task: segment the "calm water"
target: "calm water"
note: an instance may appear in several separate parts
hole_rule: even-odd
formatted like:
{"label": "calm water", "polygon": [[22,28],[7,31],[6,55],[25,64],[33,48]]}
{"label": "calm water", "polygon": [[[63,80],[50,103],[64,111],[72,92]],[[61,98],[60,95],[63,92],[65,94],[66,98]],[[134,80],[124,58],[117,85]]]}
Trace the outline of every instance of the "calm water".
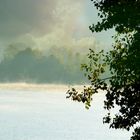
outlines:
{"label": "calm water", "polygon": [[94,97],[92,108],[89,111],[85,110],[83,104],[75,103],[65,99],[65,92],[54,92],[26,90],[0,90],[0,140],[128,140],[131,134],[126,131],[114,130],[108,128],[108,125],[103,125],[102,118],[104,114],[103,105],[103,95],[98,95]]}

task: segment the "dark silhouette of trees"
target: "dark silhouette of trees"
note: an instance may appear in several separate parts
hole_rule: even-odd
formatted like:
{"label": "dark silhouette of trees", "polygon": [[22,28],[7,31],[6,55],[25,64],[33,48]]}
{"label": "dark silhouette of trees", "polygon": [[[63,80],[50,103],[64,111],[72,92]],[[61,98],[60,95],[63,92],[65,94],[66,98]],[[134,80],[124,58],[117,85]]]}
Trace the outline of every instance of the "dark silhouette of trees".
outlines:
{"label": "dark silhouette of trees", "polygon": [[[106,98],[104,102],[104,108],[108,110],[108,114],[103,118],[103,123],[109,123],[111,128],[119,129],[123,129],[130,130],[130,127],[134,129],[133,135],[130,140],[140,140],[140,127],[139,123],[140,119],[140,0],[91,0],[96,8],[97,8],[99,12],[98,15],[101,19],[101,21],[89,27],[92,32],[99,32],[110,29],[114,28],[117,33],[113,36],[114,42],[112,45],[112,50],[106,53],[103,50],[99,52],[95,52],[91,48],[88,55],[89,61],[87,64],[82,64],[82,69],[83,69],[91,84],[91,87],[84,87],[83,93],[79,93],[73,88],[67,92],[69,95],[68,97],[80,102],[84,103],[87,109],[90,107],[93,95],[93,94],[98,93],[98,89],[104,90],[106,94]],[[114,115],[116,116],[112,118],[110,114],[111,111],[115,106],[119,106],[119,111]],[[110,73],[110,77],[104,77],[104,73],[109,69]]]}

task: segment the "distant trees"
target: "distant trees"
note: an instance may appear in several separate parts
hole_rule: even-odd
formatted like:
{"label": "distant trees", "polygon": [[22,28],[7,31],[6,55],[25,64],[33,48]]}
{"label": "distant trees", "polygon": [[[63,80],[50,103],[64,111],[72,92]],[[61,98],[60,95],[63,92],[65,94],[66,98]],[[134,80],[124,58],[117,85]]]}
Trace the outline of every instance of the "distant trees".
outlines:
{"label": "distant trees", "polygon": [[[98,93],[99,89],[106,91],[106,99],[104,102],[104,108],[108,110],[108,114],[103,118],[103,123],[109,123],[111,128],[119,129],[123,129],[130,130],[130,128],[134,128],[133,137],[132,135],[131,140],[140,140],[140,127],[139,123],[140,119],[140,0],[101,0],[99,1],[95,0],[91,0],[96,8],[99,10],[98,16],[100,17],[101,21],[89,27],[92,32],[99,32],[113,28],[115,29],[116,33],[113,37],[114,41],[112,45],[112,50],[106,53],[103,50],[99,52],[95,52],[91,48],[88,56],[89,62],[81,66],[89,80],[92,86],[88,87],[84,87],[83,93],[78,93],[74,88],[68,91],[69,96],[74,100],[85,103],[85,107],[88,109],[91,103],[93,94]],[[115,114],[113,118],[111,116],[111,111],[115,106],[119,106],[119,112]],[[109,69],[110,73],[110,77],[104,77],[104,73]]]}

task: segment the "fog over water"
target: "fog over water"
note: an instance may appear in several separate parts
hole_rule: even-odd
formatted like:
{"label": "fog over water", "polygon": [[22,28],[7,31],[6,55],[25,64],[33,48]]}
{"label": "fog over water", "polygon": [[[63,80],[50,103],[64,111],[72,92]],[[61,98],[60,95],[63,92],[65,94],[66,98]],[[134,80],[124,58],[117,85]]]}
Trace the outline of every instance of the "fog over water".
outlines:
{"label": "fog over water", "polygon": [[118,130],[119,131],[108,129],[108,125],[103,125],[102,118],[105,113],[103,106],[104,93],[101,93],[94,96],[93,104],[90,110],[86,110],[83,104],[74,102],[70,100],[66,100],[66,91],[74,85],[79,90],[81,90],[81,84],[85,86],[88,82],[80,68],[80,65],[87,62],[87,55],[90,48],[96,51],[98,51],[103,48],[106,50],[110,49],[112,31],[108,33],[92,34],[88,27],[93,23],[98,22],[97,11],[90,1],[78,0],[11,0],[0,0],[0,140],[127,140],[131,134],[127,132]]}
{"label": "fog over water", "polygon": [[[105,112],[103,106],[104,93],[100,93],[94,96],[93,101],[92,107],[88,110],[85,109],[83,104],[74,102],[70,101],[72,100],[67,100],[65,94],[68,87],[61,85],[58,86],[54,85],[39,85],[37,86],[23,83],[21,84],[12,84],[14,85],[9,84],[5,85],[1,84],[0,87],[0,131],[0,140],[98,140],[127,140],[130,136],[130,132],[118,130],[113,130],[108,128],[108,125],[103,125],[102,120],[103,115],[104,117]],[[82,89],[78,85],[77,88]]]}

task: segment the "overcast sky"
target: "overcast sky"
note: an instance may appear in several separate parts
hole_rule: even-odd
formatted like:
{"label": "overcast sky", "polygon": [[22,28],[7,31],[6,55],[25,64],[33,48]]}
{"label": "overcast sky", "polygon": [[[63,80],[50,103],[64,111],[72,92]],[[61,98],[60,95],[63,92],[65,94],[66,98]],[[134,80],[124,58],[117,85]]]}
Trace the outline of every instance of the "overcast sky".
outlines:
{"label": "overcast sky", "polygon": [[[71,66],[75,65],[77,55],[79,55],[79,64],[82,62],[85,56],[88,52],[88,48],[98,49],[103,47],[104,44],[105,48],[111,42],[110,36],[112,36],[107,33],[97,34],[92,34],[88,28],[92,23],[96,23],[98,19],[97,16],[97,12],[90,0],[30,0],[0,0],[0,62],[3,63],[3,67],[5,67],[11,72],[16,70],[9,67],[11,66],[4,66],[4,63],[7,63],[7,58],[11,59],[12,63],[14,63],[19,59],[17,55],[20,53],[25,53],[29,50],[35,52],[46,59],[53,55],[62,65],[66,65],[70,64]],[[70,60],[72,56],[74,60]],[[28,68],[26,69],[27,73],[28,73]],[[70,56],[67,58],[66,60],[66,56]],[[0,73],[2,73],[1,69]],[[18,68],[18,62],[17,65]],[[25,65],[25,63],[22,64]],[[6,75],[6,73],[3,74]],[[8,78],[5,79],[8,80]]]}

